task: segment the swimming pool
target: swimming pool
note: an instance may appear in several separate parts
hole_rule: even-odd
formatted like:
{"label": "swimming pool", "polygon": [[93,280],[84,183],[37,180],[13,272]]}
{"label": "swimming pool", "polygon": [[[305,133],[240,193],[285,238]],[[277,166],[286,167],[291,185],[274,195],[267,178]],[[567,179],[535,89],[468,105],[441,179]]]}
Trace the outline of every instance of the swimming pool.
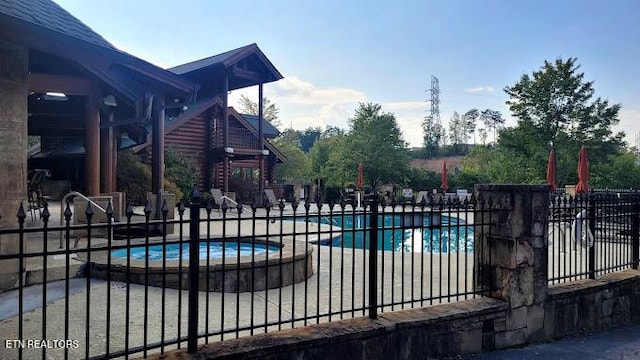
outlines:
{"label": "swimming pool", "polygon": [[[379,215],[378,225],[390,229],[378,231],[379,249],[383,250],[401,252],[428,252],[437,253],[460,252],[473,252],[473,244],[474,238],[473,227],[466,225],[463,219],[435,214],[426,213],[424,217],[419,214],[389,214]],[[367,228],[370,223],[370,215],[356,214],[330,216],[326,215],[303,217],[296,217],[296,221],[308,221],[314,223],[331,224],[343,229],[342,234],[320,244],[340,247],[362,249],[368,249],[369,243],[369,236]]]}
{"label": "swimming pool", "polygon": [[[277,246],[262,244],[261,243],[253,244],[246,242],[231,242],[223,243],[215,240],[211,242],[201,242],[199,246],[200,260],[207,259],[207,251],[210,259],[219,259],[223,257],[223,250],[225,257],[238,257],[238,250],[241,256],[247,256],[263,254],[268,251],[273,252],[281,250]],[[182,248],[182,260],[188,260],[189,256],[189,244],[169,244],[165,245],[155,245],[149,246],[149,260],[163,260],[163,253],[166,254],[166,261],[178,260],[180,257],[180,248]],[[132,247],[130,250],[130,258],[133,260],[145,260],[147,256],[146,247]],[[119,249],[112,251],[111,256],[114,258],[119,258],[126,259],[127,255],[127,249]]]}

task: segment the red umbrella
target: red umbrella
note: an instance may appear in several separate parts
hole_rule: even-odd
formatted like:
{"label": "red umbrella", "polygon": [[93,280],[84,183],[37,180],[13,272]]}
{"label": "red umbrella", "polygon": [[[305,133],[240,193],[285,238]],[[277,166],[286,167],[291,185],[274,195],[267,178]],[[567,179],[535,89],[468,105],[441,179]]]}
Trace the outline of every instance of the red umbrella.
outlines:
{"label": "red umbrella", "polygon": [[357,182],[356,186],[358,190],[362,190],[363,189],[364,181],[363,166],[361,163],[358,165]]}
{"label": "red umbrella", "polygon": [[448,187],[447,170],[446,163],[447,162],[443,161],[443,169],[441,177],[441,184],[440,188],[444,190],[446,192],[449,186]]}
{"label": "red umbrella", "polygon": [[578,193],[584,193],[588,192],[588,182],[589,174],[588,165],[587,150],[585,146],[582,146],[579,153],[578,166],[578,178],[579,180],[576,186],[575,191]]}
{"label": "red umbrella", "polygon": [[553,150],[551,150],[549,154],[547,169],[546,176],[547,183],[551,186],[551,191],[555,191],[557,188],[555,181],[556,163],[555,154]]}

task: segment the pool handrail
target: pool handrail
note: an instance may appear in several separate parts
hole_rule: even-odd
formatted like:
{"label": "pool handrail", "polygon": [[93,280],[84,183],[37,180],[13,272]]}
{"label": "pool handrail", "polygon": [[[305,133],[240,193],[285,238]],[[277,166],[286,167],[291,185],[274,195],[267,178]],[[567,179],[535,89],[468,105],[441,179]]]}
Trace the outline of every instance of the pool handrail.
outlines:
{"label": "pool handrail", "polygon": [[[106,209],[103,208],[98,204],[83,194],[77,191],[70,191],[69,193],[65,194],[61,201],[60,224],[64,224],[64,214],[65,210],[64,208],[69,198],[77,196],[81,198],[89,203],[94,206],[97,210],[106,215]],[[63,249],[63,237],[61,232],[60,237],[59,249]],[[79,237],[76,237],[74,244],[74,248],[78,247],[77,246],[79,241]]]}

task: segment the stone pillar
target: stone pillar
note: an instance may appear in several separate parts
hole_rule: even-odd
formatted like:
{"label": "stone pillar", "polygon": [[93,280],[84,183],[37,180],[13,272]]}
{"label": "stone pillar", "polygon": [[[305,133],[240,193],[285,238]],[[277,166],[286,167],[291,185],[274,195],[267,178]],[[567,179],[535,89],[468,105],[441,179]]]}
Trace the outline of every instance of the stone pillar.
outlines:
{"label": "stone pillar", "polygon": [[476,285],[487,291],[487,295],[507,302],[510,310],[506,321],[495,322],[495,348],[501,348],[519,345],[529,342],[544,339],[544,304],[548,291],[548,258],[547,225],[549,210],[549,185],[475,185],[475,196],[480,201],[484,201],[484,211],[481,207],[473,214],[476,226],[474,243],[476,267]]}
{"label": "stone pillar", "polygon": [[[26,149],[27,145],[28,77],[28,49],[23,45],[6,42],[0,38],[0,155],[0,210],[0,228],[18,225],[16,216],[21,202],[26,200],[26,181],[27,168]],[[0,292],[17,286],[20,273],[17,260],[0,260]],[[3,235],[0,239],[0,254],[15,254],[19,252],[19,244],[17,236]]]}

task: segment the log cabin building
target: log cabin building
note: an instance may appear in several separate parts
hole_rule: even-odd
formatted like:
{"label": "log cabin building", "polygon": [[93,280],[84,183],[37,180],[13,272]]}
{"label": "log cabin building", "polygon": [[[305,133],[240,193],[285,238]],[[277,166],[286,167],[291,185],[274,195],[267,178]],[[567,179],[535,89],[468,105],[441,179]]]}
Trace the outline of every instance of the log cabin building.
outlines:
{"label": "log cabin building", "polygon": [[[152,192],[161,195],[163,187],[165,133],[172,147],[184,146],[187,153],[192,143],[179,139],[190,131],[199,131],[201,174],[199,181],[202,190],[218,187],[229,192],[229,179],[237,169],[257,169],[259,194],[271,179],[273,164],[285,159],[267,140],[278,132],[265,121],[258,121],[253,117],[240,115],[226,104],[229,91],[256,85],[261,99],[264,83],[279,80],[282,76],[255,44],[165,70],[118,49],[51,0],[1,0],[0,5],[0,127],[0,149],[5,155],[0,161],[0,194],[6,195],[0,201],[0,215],[14,210],[26,198],[28,170],[45,167],[53,178],[70,181],[72,189],[93,196],[116,191],[117,151],[130,147],[144,149],[152,165]],[[40,146],[27,152],[27,135],[39,137]]]}
{"label": "log cabin building", "polygon": [[[251,86],[258,86],[259,103],[258,110],[262,110],[263,84],[282,79],[281,75],[255,43],[221,54],[174,67],[167,70],[199,84],[198,95],[193,103],[183,106],[180,112],[165,118],[165,148],[176,150],[182,156],[187,156],[197,163],[198,171],[198,188],[207,191],[212,188],[220,188],[225,192],[242,190],[229,185],[233,177],[246,182],[247,177],[257,187],[251,191],[259,196],[263,192],[265,185],[272,183],[274,165],[285,160],[284,156],[268,141],[281,134],[275,127],[263,119],[261,112],[258,116],[238,113],[233,107],[228,106],[227,96],[230,91]],[[148,151],[152,142],[151,137],[147,143],[134,147],[135,152]]]}

